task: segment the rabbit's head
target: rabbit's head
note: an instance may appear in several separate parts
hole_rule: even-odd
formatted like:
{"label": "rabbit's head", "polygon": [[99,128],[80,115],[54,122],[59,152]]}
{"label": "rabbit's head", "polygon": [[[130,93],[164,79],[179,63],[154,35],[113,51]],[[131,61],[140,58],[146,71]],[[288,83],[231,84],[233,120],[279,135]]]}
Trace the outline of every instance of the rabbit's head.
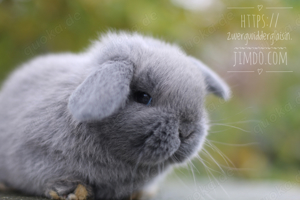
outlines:
{"label": "rabbit's head", "polygon": [[188,56],[177,47],[154,39],[134,34],[123,34],[108,34],[90,49],[89,53],[94,56],[96,64],[93,70],[70,96],[68,108],[74,119],[81,123],[91,123],[99,132],[99,137],[106,147],[108,152],[122,160],[132,162],[137,162],[150,165],[161,163],[180,163],[194,155],[201,147],[207,133],[208,126],[206,113],[204,107],[204,99],[207,93],[211,92],[225,99],[229,97],[229,88],[218,76],[198,60]]}

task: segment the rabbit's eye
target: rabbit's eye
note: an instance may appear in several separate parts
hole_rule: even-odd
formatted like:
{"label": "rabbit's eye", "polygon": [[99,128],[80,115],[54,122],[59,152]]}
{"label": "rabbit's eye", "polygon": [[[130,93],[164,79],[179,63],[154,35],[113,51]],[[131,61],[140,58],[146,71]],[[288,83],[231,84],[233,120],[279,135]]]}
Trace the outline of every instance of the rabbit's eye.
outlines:
{"label": "rabbit's eye", "polygon": [[141,103],[146,105],[150,105],[151,103],[152,98],[151,97],[150,95],[144,92],[139,91],[134,93],[134,98],[136,102]]}

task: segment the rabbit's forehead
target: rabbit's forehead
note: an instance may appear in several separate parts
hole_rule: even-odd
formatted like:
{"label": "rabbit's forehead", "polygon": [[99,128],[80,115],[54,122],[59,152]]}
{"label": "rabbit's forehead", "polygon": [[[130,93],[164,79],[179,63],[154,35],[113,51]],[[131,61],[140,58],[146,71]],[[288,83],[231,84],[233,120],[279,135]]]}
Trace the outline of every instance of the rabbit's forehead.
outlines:
{"label": "rabbit's forehead", "polygon": [[134,78],[135,80],[134,84],[137,89],[147,91],[153,98],[154,102],[160,105],[164,105],[173,107],[182,112],[198,112],[199,109],[202,109],[205,87],[201,72],[193,63],[189,61],[187,57],[178,55],[179,56],[164,55],[156,55],[156,59],[145,58],[138,68]]}
{"label": "rabbit's forehead", "polygon": [[204,83],[201,70],[190,60],[187,56],[179,54],[175,55],[171,53],[160,52],[162,53],[154,53],[150,56],[146,56],[142,58],[140,63],[137,64],[137,72],[134,76],[144,82],[146,82],[152,87],[159,89],[167,88],[172,89],[177,92],[180,91],[187,91],[197,89],[201,92],[204,87]]}

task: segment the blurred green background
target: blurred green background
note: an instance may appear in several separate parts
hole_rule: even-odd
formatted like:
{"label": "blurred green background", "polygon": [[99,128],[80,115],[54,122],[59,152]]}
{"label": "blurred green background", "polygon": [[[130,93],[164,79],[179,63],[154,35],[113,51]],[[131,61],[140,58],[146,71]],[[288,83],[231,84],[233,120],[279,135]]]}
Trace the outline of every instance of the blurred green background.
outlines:
{"label": "blurred green background", "polygon": [[[293,182],[300,181],[296,177],[300,168],[300,74],[299,68],[300,32],[300,1],[294,0],[269,1],[201,0],[197,1],[189,0],[100,0],[0,0],[0,78],[1,84],[12,70],[22,63],[36,56],[48,53],[69,51],[78,52],[82,51],[102,33],[112,30],[138,31],[144,34],[151,35],[179,45],[188,53],[200,59],[223,77],[231,86],[233,93],[232,99],[226,103],[212,96],[208,96],[206,104],[210,115],[212,125],[204,151],[200,153],[201,160],[196,158],[193,163],[184,168],[179,169],[173,176],[190,177],[191,168],[196,177],[202,177],[211,178],[229,170],[232,177],[246,179],[289,180]],[[292,39],[288,41],[280,41],[272,46],[285,46],[288,53],[288,65],[274,66],[262,66],[254,65],[242,66],[237,69],[254,70],[256,73],[228,73],[229,70],[234,70],[234,47],[245,46],[244,41],[227,41],[227,32],[251,32],[263,29],[249,28],[245,29],[241,28],[241,15],[249,13],[270,16],[274,13],[280,13],[277,28],[264,28],[265,33],[276,30],[289,31]],[[294,73],[264,73],[269,69],[276,70],[290,70]],[[266,9],[267,6],[283,6],[294,8],[277,10]],[[242,9],[227,9],[235,6],[256,7],[252,10]],[[248,46],[261,46],[267,44],[257,41],[251,41]],[[264,70],[261,75],[256,72],[260,67]],[[257,5],[264,5],[261,11],[257,10]]]}

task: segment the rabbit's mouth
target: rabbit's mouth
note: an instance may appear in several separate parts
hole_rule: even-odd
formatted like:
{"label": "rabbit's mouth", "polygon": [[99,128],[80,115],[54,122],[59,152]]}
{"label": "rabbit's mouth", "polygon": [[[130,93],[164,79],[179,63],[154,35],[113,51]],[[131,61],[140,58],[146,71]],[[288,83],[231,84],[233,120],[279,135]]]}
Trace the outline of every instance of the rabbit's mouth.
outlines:
{"label": "rabbit's mouth", "polygon": [[181,163],[186,161],[186,160],[191,158],[197,155],[197,154],[200,150],[205,140],[206,132],[205,130],[201,129],[200,130],[196,130],[192,132],[186,137],[182,139],[181,138],[181,142],[180,146],[176,152],[172,155],[170,157],[168,160],[168,162],[175,163]]}
{"label": "rabbit's mouth", "polygon": [[182,163],[187,159],[191,157],[200,150],[201,147],[204,140],[204,129],[200,128],[195,128],[187,133],[182,133],[178,127],[177,123],[171,123],[169,119],[169,124],[163,124],[159,123],[154,126],[156,128],[142,135],[132,144],[135,148],[140,150],[140,155],[142,155],[139,161],[146,164],[173,163]]}
{"label": "rabbit's mouth", "polygon": [[189,134],[184,137],[180,137],[181,141],[180,147],[178,149],[168,160],[168,162],[175,163],[182,163],[186,161],[188,159],[190,159],[196,156],[201,149],[207,135],[209,127],[207,121],[208,123],[208,119],[206,117],[206,113],[204,113],[202,119],[201,119],[199,124],[195,126],[194,127],[189,133]]}

